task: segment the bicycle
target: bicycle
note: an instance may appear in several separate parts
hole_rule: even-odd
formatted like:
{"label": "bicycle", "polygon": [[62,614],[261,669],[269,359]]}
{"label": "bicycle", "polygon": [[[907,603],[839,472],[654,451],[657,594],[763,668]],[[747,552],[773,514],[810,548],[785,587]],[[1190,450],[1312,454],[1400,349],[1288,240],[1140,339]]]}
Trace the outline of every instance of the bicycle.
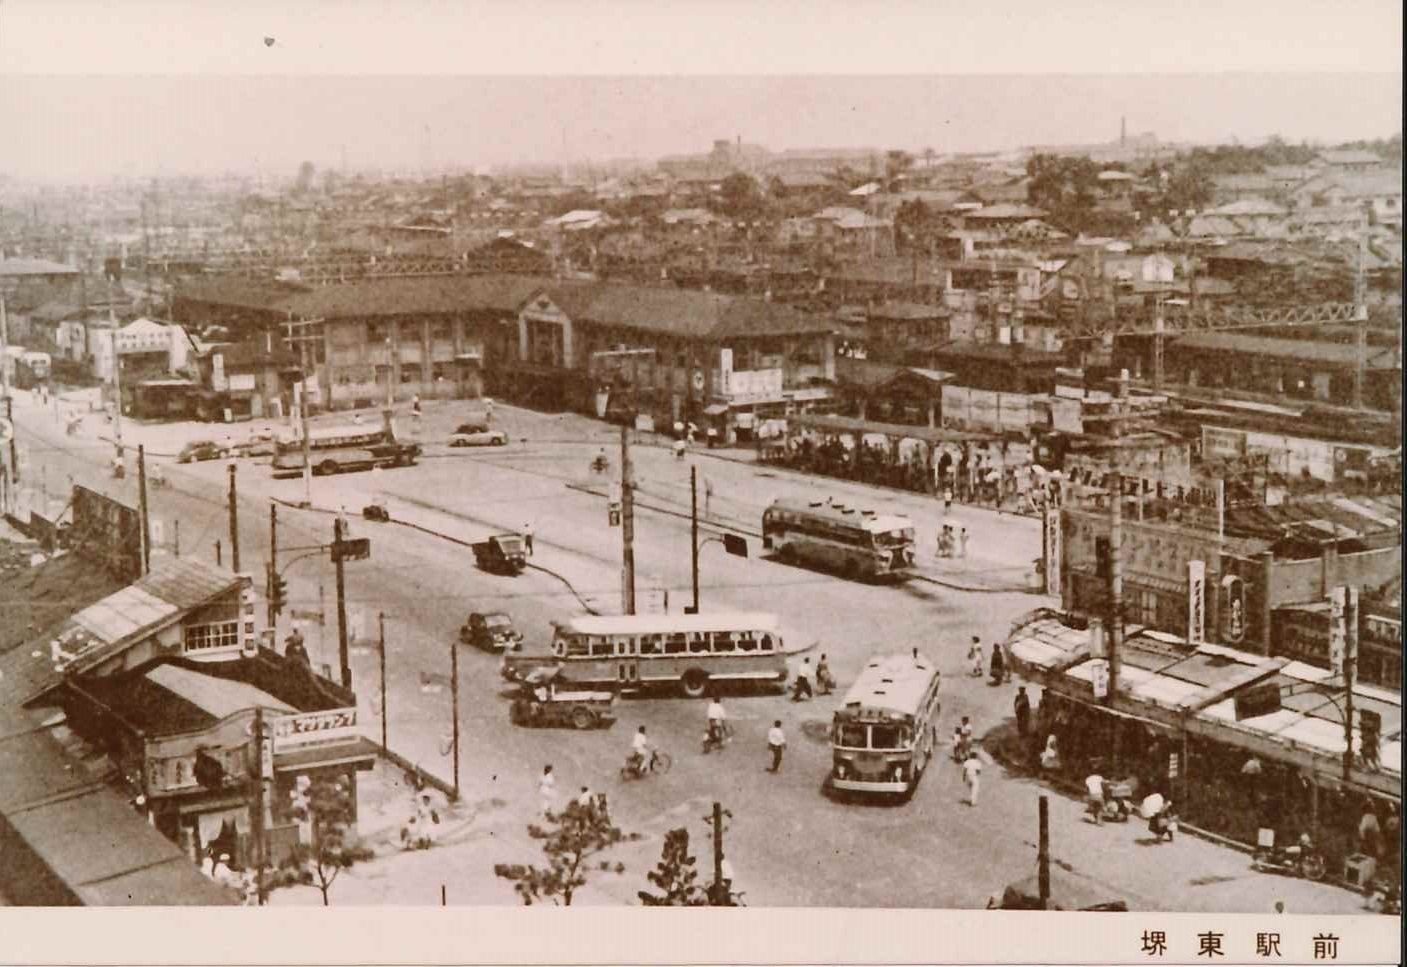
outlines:
{"label": "bicycle", "polygon": [[666,753],[653,749],[646,763],[639,767],[628,764],[620,769],[621,779],[627,781],[635,779],[642,779],[651,774],[661,775],[669,771],[672,764],[672,758]]}
{"label": "bicycle", "polygon": [[721,751],[731,739],[734,733],[732,725],[725,720],[719,723],[718,729],[719,735],[715,738],[712,728],[704,733],[702,745],[702,751],[705,755],[716,748]]}

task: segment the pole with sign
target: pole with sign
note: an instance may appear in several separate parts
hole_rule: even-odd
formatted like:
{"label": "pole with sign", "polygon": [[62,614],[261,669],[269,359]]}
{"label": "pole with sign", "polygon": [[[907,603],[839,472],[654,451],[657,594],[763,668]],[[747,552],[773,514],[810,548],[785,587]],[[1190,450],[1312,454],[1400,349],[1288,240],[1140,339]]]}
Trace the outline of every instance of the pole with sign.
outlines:
{"label": "pole with sign", "polygon": [[1061,513],[1058,507],[1050,507],[1045,511],[1043,525],[1043,558],[1044,590],[1047,595],[1060,595],[1062,576]]}
{"label": "pole with sign", "polygon": [[1349,783],[1351,770],[1355,759],[1354,746],[1354,721],[1353,692],[1356,682],[1356,663],[1359,632],[1359,587],[1351,586],[1346,589],[1344,615],[1344,642],[1343,670],[1345,693],[1344,715],[1345,749],[1343,759],[1343,781]]}

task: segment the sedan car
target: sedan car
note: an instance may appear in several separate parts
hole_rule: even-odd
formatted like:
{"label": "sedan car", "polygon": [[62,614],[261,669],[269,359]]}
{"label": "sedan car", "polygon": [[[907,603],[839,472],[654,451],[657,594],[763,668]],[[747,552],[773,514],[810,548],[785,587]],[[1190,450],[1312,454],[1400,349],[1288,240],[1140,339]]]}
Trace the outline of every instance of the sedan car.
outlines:
{"label": "sedan car", "polygon": [[178,453],[177,463],[186,463],[219,459],[225,455],[225,448],[213,441],[207,440],[190,442]]}
{"label": "sedan car", "polygon": [[509,616],[499,611],[489,613],[472,613],[466,623],[460,628],[460,641],[487,651],[505,652],[520,649],[523,635],[515,629]]}
{"label": "sedan car", "polygon": [[502,430],[479,430],[474,432],[457,432],[451,435],[447,444],[452,447],[501,446],[508,444],[508,435]]}

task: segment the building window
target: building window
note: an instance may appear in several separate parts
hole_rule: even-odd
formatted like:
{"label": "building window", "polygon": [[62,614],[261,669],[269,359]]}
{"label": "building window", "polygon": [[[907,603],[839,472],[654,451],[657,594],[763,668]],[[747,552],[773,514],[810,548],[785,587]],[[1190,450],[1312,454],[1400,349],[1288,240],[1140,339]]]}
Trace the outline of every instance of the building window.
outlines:
{"label": "building window", "polygon": [[378,323],[368,323],[366,329],[366,336],[368,345],[377,345],[385,342],[389,337],[390,333],[389,328],[386,324]]}
{"label": "building window", "polygon": [[1154,591],[1140,590],[1139,595],[1139,620],[1141,624],[1150,627],[1156,627],[1158,615],[1158,596]]}
{"label": "building window", "polygon": [[400,382],[404,384],[419,382],[420,378],[420,367],[417,365],[402,365],[400,372]]}
{"label": "building window", "polygon": [[238,620],[186,626],[184,630],[184,649],[186,652],[239,646]]}
{"label": "building window", "polygon": [[453,337],[453,324],[449,321],[439,321],[431,324],[431,336],[434,340],[445,341],[450,341]]}
{"label": "building window", "polygon": [[437,381],[447,379],[452,379],[454,376],[454,364],[449,362],[434,362],[432,365],[432,378]]}

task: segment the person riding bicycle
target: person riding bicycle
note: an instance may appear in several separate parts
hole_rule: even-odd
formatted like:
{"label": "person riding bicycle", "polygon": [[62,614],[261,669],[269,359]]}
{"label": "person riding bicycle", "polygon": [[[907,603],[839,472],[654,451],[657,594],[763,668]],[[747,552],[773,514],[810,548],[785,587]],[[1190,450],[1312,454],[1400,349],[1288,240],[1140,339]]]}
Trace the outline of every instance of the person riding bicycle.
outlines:
{"label": "person riding bicycle", "polygon": [[707,740],[705,744],[705,750],[715,746],[721,748],[724,741],[726,725],[726,714],[720,700],[716,696],[710,699],[706,714],[707,720]]}
{"label": "person riding bicycle", "polygon": [[641,724],[632,739],[632,745],[631,752],[627,760],[627,765],[636,775],[641,775],[645,772],[648,762],[651,749],[650,742],[646,732],[646,727]]}

